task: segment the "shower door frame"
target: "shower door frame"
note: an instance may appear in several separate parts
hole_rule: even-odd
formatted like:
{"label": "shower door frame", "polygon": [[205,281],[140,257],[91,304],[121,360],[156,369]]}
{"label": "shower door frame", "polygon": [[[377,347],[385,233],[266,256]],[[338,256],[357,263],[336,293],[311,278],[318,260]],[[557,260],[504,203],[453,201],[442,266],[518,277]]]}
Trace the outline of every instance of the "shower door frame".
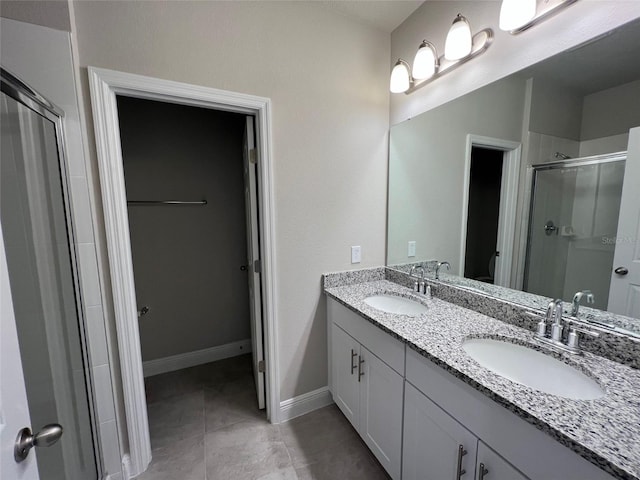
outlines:
{"label": "shower door frame", "polygon": [[[64,124],[65,112],[7,69],[2,66],[0,72],[3,93],[53,124],[58,157],[57,162],[60,175],[61,192],[66,224],[66,235],[72,274],[74,301],[76,307],[79,330],[80,349],[82,357],[82,368],[85,383],[92,441],[92,449],[95,462],[97,479],[102,479],[105,473],[103,458],[102,446],[99,440],[100,431],[98,425],[95,385],[90,361],[86,309],[80,278],[81,271],[73,207],[71,196],[70,175],[70,169],[68,163]],[[69,388],[66,384],[61,385],[54,383],[54,397],[58,394],[60,389]],[[32,428],[39,428],[39,425],[32,425]]]}
{"label": "shower door frame", "polygon": [[531,176],[531,188],[528,202],[529,206],[527,213],[527,226],[526,243],[523,262],[522,290],[526,291],[527,282],[529,271],[529,263],[533,226],[533,216],[532,214],[535,202],[537,173],[543,171],[582,166],[597,165],[622,161],[626,161],[627,155],[627,151],[621,151],[608,154],[595,155],[595,156],[582,157],[532,165],[528,169]]}
{"label": "shower door frame", "polygon": [[279,423],[281,416],[276,318],[275,227],[272,139],[271,134],[271,100],[267,98],[89,66],[88,70],[104,217],[119,355],[122,371],[122,385],[130,450],[130,454],[123,457],[123,472],[125,478],[135,477],[146,470],[151,460],[151,451],[136,302],[119,124],[116,97],[118,95],[253,115],[256,120],[258,164],[258,177],[261,209],[259,213],[263,283],[263,312],[266,372],[265,376],[267,417],[274,424]]}

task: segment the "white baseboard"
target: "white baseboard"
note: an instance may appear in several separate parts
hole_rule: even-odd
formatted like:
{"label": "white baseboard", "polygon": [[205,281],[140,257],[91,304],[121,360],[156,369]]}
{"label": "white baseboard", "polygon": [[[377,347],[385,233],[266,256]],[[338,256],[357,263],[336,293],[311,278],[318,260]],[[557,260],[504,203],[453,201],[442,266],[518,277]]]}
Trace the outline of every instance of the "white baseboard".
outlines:
{"label": "white baseboard", "polygon": [[326,386],[304,394],[285,400],[280,403],[280,422],[285,422],[294,418],[311,412],[315,410],[332,404],[333,400],[330,392],[328,386]]}
{"label": "white baseboard", "polygon": [[143,371],[144,377],[152,376],[219,360],[245,354],[252,351],[251,343],[251,339],[243,340],[209,348],[172,356],[143,362]]}

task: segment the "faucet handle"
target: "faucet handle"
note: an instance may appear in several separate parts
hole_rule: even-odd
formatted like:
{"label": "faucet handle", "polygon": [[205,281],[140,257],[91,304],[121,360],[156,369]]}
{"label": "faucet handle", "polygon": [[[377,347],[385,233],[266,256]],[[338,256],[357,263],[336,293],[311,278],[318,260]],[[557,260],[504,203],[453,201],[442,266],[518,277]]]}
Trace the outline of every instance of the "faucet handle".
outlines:
{"label": "faucet handle", "polygon": [[589,336],[594,337],[599,337],[600,335],[599,333],[583,328],[572,325],[570,329],[570,332],[568,336],[567,345],[569,348],[575,351],[579,351],[580,346],[579,345],[579,337],[578,333],[582,333]]}

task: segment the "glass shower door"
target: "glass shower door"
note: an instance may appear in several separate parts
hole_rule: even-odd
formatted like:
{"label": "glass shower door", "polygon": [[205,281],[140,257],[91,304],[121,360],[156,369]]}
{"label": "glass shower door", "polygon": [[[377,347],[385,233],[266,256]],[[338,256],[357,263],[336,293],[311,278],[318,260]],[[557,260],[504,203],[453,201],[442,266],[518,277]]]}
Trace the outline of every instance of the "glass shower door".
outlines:
{"label": "glass shower door", "polygon": [[55,423],[63,426],[63,433],[58,442],[47,448],[38,448],[36,455],[40,480],[98,479],[98,467],[91,411],[92,407],[81,309],[70,219],[67,208],[65,179],[58,117],[6,82],[4,70],[0,103],[1,124],[0,213],[9,281],[31,422],[31,428],[35,434],[45,425]]}
{"label": "glass shower door", "polygon": [[586,160],[576,160],[534,167],[532,202],[531,206],[524,285],[525,291],[549,297],[570,300],[578,290],[591,290],[595,297],[595,308],[606,309],[608,298],[625,164],[624,159],[592,159]]}

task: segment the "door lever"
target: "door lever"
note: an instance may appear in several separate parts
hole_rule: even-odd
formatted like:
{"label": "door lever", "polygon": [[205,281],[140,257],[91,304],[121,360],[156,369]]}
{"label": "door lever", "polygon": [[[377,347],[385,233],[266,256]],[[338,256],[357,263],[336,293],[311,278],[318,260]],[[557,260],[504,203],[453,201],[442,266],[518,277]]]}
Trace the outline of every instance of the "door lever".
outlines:
{"label": "door lever", "polygon": [[26,459],[32,447],[49,447],[56,443],[61,437],[63,433],[63,427],[58,424],[50,424],[45,426],[38,432],[34,435],[28,427],[23,428],[18,434],[15,444],[14,451],[14,458],[17,464]]}

